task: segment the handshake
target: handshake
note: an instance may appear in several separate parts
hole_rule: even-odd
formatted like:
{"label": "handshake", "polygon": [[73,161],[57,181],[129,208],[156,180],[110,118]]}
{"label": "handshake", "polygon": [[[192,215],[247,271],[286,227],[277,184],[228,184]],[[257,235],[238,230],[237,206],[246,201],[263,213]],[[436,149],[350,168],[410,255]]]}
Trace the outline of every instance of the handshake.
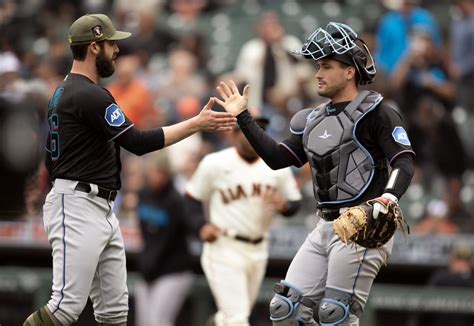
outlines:
{"label": "handshake", "polygon": [[[217,85],[217,90],[222,99],[211,97],[199,114],[194,117],[196,131],[231,131],[236,124],[236,116],[247,109],[249,85],[246,85],[241,95],[234,81],[231,81],[227,83],[221,81],[218,87]],[[216,103],[223,107],[227,112],[223,112],[213,111],[211,107]]]}

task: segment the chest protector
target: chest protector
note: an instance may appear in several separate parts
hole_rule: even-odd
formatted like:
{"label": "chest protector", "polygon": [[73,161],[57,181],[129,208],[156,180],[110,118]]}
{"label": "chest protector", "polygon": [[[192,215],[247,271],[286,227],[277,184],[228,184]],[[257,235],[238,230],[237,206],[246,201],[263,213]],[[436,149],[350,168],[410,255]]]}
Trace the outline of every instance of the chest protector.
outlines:
{"label": "chest protector", "polygon": [[363,91],[337,115],[326,115],[326,104],[322,104],[315,109],[309,109],[298,112],[291,121],[292,133],[303,135],[303,145],[312,171],[314,194],[320,204],[339,204],[355,200],[367,189],[373,177],[376,165],[372,156],[360,143],[357,138],[355,132],[357,125],[365,115],[376,108],[383,98],[379,93],[372,91]]}

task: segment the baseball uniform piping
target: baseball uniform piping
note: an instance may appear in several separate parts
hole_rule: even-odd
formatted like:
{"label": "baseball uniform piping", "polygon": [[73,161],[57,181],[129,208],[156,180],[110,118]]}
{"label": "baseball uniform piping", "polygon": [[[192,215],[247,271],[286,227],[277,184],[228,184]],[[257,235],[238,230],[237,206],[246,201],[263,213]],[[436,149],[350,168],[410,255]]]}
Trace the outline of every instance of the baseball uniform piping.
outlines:
{"label": "baseball uniform piping", "polygon": [[356,276],[354,280],[354,282],[352,290],[352,295],[355,295],[355,289],[357,280],[360,274],[360,272],[362,265],[364,262],[366,254],[368,250],[367,247],[364,252],[363,256],[358,268]]}
{"label": "baseball uniform piping", "polygon": [[64,194],[62,194],[62,213],[63,217],[62,221],[63,233],[63,279],[63,285],[60,292],[61,292],[61,298],[59,301],[55,310],[52,314],[56,313],[57,310],[59,310],[59,307],[64,297],[65,280],[66,268],[66,250],[65,231],[65,223]]}

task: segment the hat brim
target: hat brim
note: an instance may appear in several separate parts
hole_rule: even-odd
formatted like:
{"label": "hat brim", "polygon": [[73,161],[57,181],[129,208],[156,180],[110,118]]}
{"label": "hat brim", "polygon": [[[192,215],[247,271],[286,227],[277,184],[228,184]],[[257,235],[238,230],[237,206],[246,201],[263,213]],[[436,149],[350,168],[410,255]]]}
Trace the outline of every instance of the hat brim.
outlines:
{"label": "hat brim", "polygon": [[107,40],[116,41],[125,39],[129,38],[132,34],[130,32],[116,31],[111,37],[107,38]]}

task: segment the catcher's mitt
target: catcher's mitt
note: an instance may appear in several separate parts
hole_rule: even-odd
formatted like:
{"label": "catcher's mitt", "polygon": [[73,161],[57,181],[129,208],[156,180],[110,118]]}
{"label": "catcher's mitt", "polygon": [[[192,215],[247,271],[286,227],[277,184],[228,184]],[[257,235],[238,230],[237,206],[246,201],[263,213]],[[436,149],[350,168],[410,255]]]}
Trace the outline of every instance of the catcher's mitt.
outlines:
{"label": "catcher's mitt", "polygon": [[[409,232],[408,225],[404,218],[401,210],[397,203],[388,199],[383,197],[379,197],[368,201],[357,206],[350,208],[342,214],[333,222],[333,229],[337,236],[346,244],[356,243],[367,248],[379,248],[389,241],[399,227],[405,232],[404,224]],[[373,205],[376,203],[382,204],[385,209],[379,213],[377,220],[372,217],[373,211]]]}

